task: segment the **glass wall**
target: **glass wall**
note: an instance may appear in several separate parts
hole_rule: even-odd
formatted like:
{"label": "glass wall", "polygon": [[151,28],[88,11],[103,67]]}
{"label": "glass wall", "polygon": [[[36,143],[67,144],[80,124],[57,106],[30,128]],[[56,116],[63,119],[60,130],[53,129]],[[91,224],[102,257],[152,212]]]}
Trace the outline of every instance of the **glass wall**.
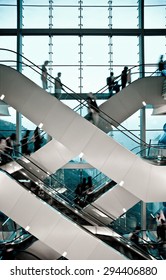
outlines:
{"label": "glass wall", "polygon": [[17,28],[17,0],[4,0],[0,1],[0,27],[3,28]]}
{"label": "glass wall", "polygon": [[[145,36],[144,41],[145,39],[145,75],[148,76],[152,74],[154,75],[158,75],[159,74],[157,70],[158,66],[158,63],[161,55],[165,55],[166,43],[166,39],[165,36]],[[153,48],[153,52],[152,50]]]}
{"label": "glass wall", "polygon": [[[26,0],[22,1],[10,0],[2,0],[0,3],[0,25],[3,30],[1,34],[1,48],[8,48],[13,51],[17,51],[17,3],[21,2],[23,7],[21,16],[23,32],[22,44],[23,55],[29,59],[29,64],[35,71],[25,65],[22,72],[28,77],[41,86],[40,71],[34,64],[40,68],[45,60],[49,60],[49,64],[48,69],[51,76],[56,77],[58,72],[62,73],[62,82],[70,89],[75,92],[80,93],[96,92],[106,85],[106,79],[111,69],[115,76],[119,76],[124,66],[126,65],[131,68],[139,65],[139,61],[140,55],[144,56],[146,65],[145,70],[145,75],[147,76],[156,71],[158,60],[161,54],[165,54],[165,48],[166,40],[165,36],[159,36],[151,34],[145,36],[144,45],[144,49],[140,48],[139,41],[141,34],[139,30],[140,13],[139,9],[141,1],[133,0],[115,0],[111,1],[105,0],[86,0],[81,1],[77,0],[58,0],[54,1],[42,0]],[[144,27],[150,29],[164,29],[166,22],[166,11],[165,0],[144,0]],[[2,63],[16,67],[15,61],[17,57],[14,53],[4,52],[0,51],[0,58]],[[132,68],[132,81],[136,80],[139,76],[139,68]],[[49,89],[50,93],[54,93],[54,87],[50,82]],[[73,102],[65,102],[73,108]],[[14,33],[9,36],[7,29]],[[144,50],[144,54],[140,53]]]}
{"label": "glass wall", "polygon": [[10,66],[14,68],[16,68],[17,62],[16,49],[17,51],[17,40],[16,36],[0,36],[0,63],[3,64]]}
{"label": "glass wall", "polygon": [[[23,74],[41,86],[40,69],[45,60],[49,60],[48,70],[51,77],[48,91],[53,94],[54,92],[54,86],[51,82],[56,77],[58,72],[62,73],[61,79],[63,84],[67,86],[65,90],[80,93],[97,92],[106,85],[106,79],[112,70],[115,76],[119,76],[125,65],[132,69],[131,74],[131,80],[133,81],[139,78],[139,67],[134,67],[139,65],[140,55],[144,56],[145,68],[145,75],[147,76],[156,71],[159,58],[161,54],[165,55],[166,37],[152,33],[144,37],[144,48],[140,48],[139,41],[141,34],[139,30],[140,12],[139,10],[141,1],[133,0],[96,0],[94,5],[94,0],[58,0],[54,1],[42,0],[26,0],[22,1],[10,0],[4,0],[0,2],[0,25],[3,30],[1,34],[1,42],[0,47],[12,50],[13,52],[7,52],[0,50],[0,62],[16,68],[16,63],[17,39],[19,38],[17,32],[17,3],[21,2],[23,7],[21,16],[23,32],[22,43],[22,48],[23,54],[29,61],[23,60]],[[166,22],[166,8],[165,0],[144,0],[144,27],[150,29],[164,29]],[[133,116],[124,122],[124,126],[132,130],[138,130],[137,134],[139,135],[139,111]],[[69,106],[74,108],[77,102],[69,101],[64,101]],[[163,121],[159,122],[159,127],[162,127]],[[12,35],[7,33],[8,28]],[[151,138],[148,132],[147,139]],[[104,102],[98,100],[98,104]],[[140,52],[144,50],[144,54]]]}
{"label": "glass wall", "polygon": [[145,23],[145,28],[146,28],[155,29],[153,28],[165,29],[165,15],[166,17],[165,4],[166,6],[165,0],[144,0],[145,6],[145,15],[144,19]]}

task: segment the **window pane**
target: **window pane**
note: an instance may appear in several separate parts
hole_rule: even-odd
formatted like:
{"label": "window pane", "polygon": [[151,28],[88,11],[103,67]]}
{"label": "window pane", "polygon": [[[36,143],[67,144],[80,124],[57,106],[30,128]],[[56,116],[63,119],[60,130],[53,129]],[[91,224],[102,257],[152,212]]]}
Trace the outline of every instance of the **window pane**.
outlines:
{"label": "window pane", "polygon": [[[2,36],[0,37],[1,43],[0,48],[1,46],[0,53],[0,63],[3,64],[11,66],[15,68],[16,66],[16,61],[17,57],[15,51],[16,53],[16,37],[14,36]],[[2,49],[6,49],[7,50],[2,50]]]}
{"label": "window pane", "polygon": [[[114,72],[115,76],[116,76],[120,75],[124,67],[124,66],[128,66],[130,68],[136,65],[138,65],[139,58],[138,55],[138,38],[134,36],[128,37],[127,38],[124,36],[117,37],[115,36],[112,41],[113,46],[112,53],[113,51],[112,57],[114,68]],[[133,69],[131,73],[132,75],[131,80],[132,78],[132,81],[138,78],[138,77],[135,72],[135,69]]]}
{"label": "window pane", "polygon": [[82,14],[82,20],[83,28],[108,28],[108,22],[109,24],[108,17],[108,10],[107,8],[99,7],[88,7],[84,8],[83,7]]}
{"label": "window pane", "polygon": [[2,4],[0,0],[0,27],[3,28],[16,28],[17,24],[17,15],[16,0],[11,0],[9,1],[5,1],[4,0]]}
{"label": "window pane", "polygon": [[86,36],[88,37],[83,37],[83,51],[82,58],[84,67],[83,68],[83,92],[91,92],[89,91],[95,92],[102,88],[102,87],[106,85],[106,78],[108,74],[109,65],[108,62],[109,60],[108,37],[100,37],[96,36],[90,37]]}
{"label": "window pane", "polygon": [[113,7],[112,12],[112,27],[115,28],[138,28],[138,11],[137,7],[124,7],[116,8],[118,7]]}
{"label": "window pane", "polygon": [[[145,71],[146,71],[146,75],[149,76],[150,73],[154,73],[157,69],[158,68],[158,64],[160,57],[160,56],[165,54],[165,37],[163,36],[146,36],[145,39],[145,64],[149,64],[149,66],[146,66]],[[153,47],[153,52],[152,49],[152,45]],[[166,59],[165,57],[164,60]]]}
{"label": "window pane", "polygon": [[158,141],[160,137],[163,133],[163,127],[166,121],[164,115],[162,116],[156,116],[152,115],[153,109],[147,109],[146,112],[146,124],[147,134],[146,132],[147,138],[147,139],[148,144],[151,139],[152,141],[152,143],[158,143]]}
{"label": "window pane", "polygon": [[79,12],[78,7],[55,7],[53,10],[53,24],[54,28],[78,28],[79,22]]}
{"label": "window pane", "polygon": [[144,19],[145,28],[149,28],[152,29],[156,28],[165,29],[165,7],[161,6],[157,7],[156,6],[152,7],[145,7],[145,21]]}
{"label": "window pane", "polygon": [[49,22],[49,11],[48,7],[34,7],[24,6],[23,15],[24,16],[23,21],[23,27],[26,28],[48,28]]}
{"label": "window pane", "polygon": [[140,0],[112,0],[112,4],[118,6],[137,6],[139,1]]}
{"label": "window pane", "polygon": [[[23,49],[24,57],[31,61],[27,64],[30,65],[33,63],[38,66],[41,67],[41,66],[45,60],[49,60],[48,57],[48,40],[49,40],[47,36],[25,36],[23,40],[23,45],[24,43]],[[39,74],[32,70],[31,69],[31,68],[25,66],[23,70],[23,74],[25,75],[35,82],[39,85],[41,85],[40,69],[34,68],[35,69],[39,72]],[[38,46],[42,46],[42,48],[40,47]],[[26,63],[27,63],[26,59],[25,62]]]}

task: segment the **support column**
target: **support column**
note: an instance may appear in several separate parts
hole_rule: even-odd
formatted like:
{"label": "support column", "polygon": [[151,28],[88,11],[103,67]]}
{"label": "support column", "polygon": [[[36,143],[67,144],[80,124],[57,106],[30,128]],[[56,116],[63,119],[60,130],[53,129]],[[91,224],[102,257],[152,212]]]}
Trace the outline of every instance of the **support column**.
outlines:
{"label": "support column", "polygon": [[[21,33],[22,25],[22,0],[17,0],[17,71],[22,72],[22,56],[19,54],[22,54],[22,31]],[[22,117],[20,113],[18,112],[16,112],[16,136],[17,142],[19,145],[21,138],[21,131],[22,123],[21,119]],[[18,151],[21,152],[21,147],[18,147]]]}
{"label": "support column", "polygon": [[[144,0],[139,0],[138,2],[139,20],[139,28],[141,32],[140,36],[139,37],[139,55],[140,73],[140,78],[146,77],[145,76],[145,70],[144,47]],[[140,108],[140,139],[144,142],[146,142],[146,109],[144,106],[141,110]],[[145,233],[146,227],[146,203],[142,201],[141,204],[141,229],[145,231],[142,232]],[[143,146],[141,141],[140,145],[141,147],[141,151],[144,147],[144,144]],[[145,151],[141,152],[141,156],[143,156],[145,152],[143,152]]]}
{"label": "support column", "polygon": [[[113,53],[113,49],[112,47],[113,45],[112,40],[112,36],[109,36],[109,45],[108,43],[109,50],[109,54],[108,52],[109,56],[109,62],[108,60],[109,66],[109,72],[113,71],[114,72],[112,65],[113,63],[112,57]],[[108,18],[109,22],[108,25],[109,29],[112,29],[112,1],[108,1],[108,14],[109,12]]]}
{"label": "support column", "polygon": [[[82,37],[80,34],[79,39],[79,53],[78,51],[79,57],[79,70],[78,68],[79,72],[79,86],[80,90],[79,93],[82,94],[83,84],[82,85],[83,75],[83,70],[82,66],[83,62],[83,51],[82,47],[83,47]],[[78,25],[81,30],[83,26],[82,20],[83,18],[82,10],[83,12],[83,6],[82,8],[83,2],[84,1],[79,0],[78,2],[79,6],[78,11],[79,9],[79,14],[78,19],[79,17],[79,23]]]}

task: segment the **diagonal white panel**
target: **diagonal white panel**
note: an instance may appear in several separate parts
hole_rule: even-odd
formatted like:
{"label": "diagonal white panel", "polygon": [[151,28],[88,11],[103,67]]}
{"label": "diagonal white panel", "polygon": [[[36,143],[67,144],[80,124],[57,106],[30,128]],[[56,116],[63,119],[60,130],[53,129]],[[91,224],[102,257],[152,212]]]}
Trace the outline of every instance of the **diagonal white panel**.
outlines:
{"label": "diagonal white panel", "polygon": [[[109,156],[106,156],[105,161],[103,156],[101,160],[100,170],[118,183],[124,181],[124,187],[140,199],[149,202],[150,197],[154,199],[153,201],[161,201],[166,200],[166,192],[163,193],[163,177],[166,181],[166,176],[165,167],[153,166],[155,172],[150,173],[151,164],[139,158],[132,154],[112,139],[108,140],[108,136],[89,122],[88,122],[62,103],[60,105],[55,98],[46,92],[45,94],[49,99],[52,98],[52,105],[50,110],[43,120],[44,126],[44,130],[46,131],[65,146],[69,150],[71,150],[73,155],[81,152],[85,152],[85,156],[88,162],[98,169],[99,166],[98,161],[100,161],[100,156],[95,162],[94,157],[97,157],[97,149],[101,155],[102,147],[107,147]],[[132,88],[136,87],[135,93],[142,97],[147,102],[156,105],[166,102],[161,98],[161,90],[164,79],[164,77],[150,77],[136,81],[117,95],[122,105],[125,101],[123,94],[125,94],[129,103],[125,102],[125,111],[128,113],[124,117],[122,113],[118,120],[118,110],[116,109],[115,119],[121,122],[132,112],[130,101],[130,95],[133,93]],[[0,65],[0,76],[1,80],[0,87],[0,94],[3,93],[4,83],[8,85],[8,77],[11,71],[16,72],[8,67]],[[13,107],[15,96],[13,90],[10,86],[8,91],[6,90],[6,99]],[[94,142],[95,150],[93,147],[91,140],[97,131],[97,137]],[[110,101],[106,104],[109,105],[110,114],[112,117],[113,108]],[[43,100],[39,98],[38,103],[39,108],[43,106]],[[161,177],[157,175],[159,168],[163,172]],[[153,196],[147,195],[149,187]],[[99,137],[103,138],[99,145],[97,143]],[[35,114],[41,116],[42,112],[39,110]],[[149,173],[151,177],[151,185],[149,186]],[[89,147],[93,149],[93,155],[90,151]],[[29,79],[27,80],[25,86],[28,86]],[[158,188],[155,186],[158,180]],[[22,95],[24,100],[24,92],[23,90]],[[59,125],[60,121],[62,121],[62,126]],[[5,67],[5,74],[2,72]],[[54,125],[52,120],[56,120]],[[19,75],[20,80],[22,76],[23,75]],[[139,110],[140,103],[139,101],[138,108]],[[19,78],[17,74],[15,78]],[[41,88],[42,95],[44,94]],[[118,102],[116,105],[118,109]],[[13,82],[15,81],[13,76]],[[115,102],[113,106],[115,107]],[[22,113],[24,114],[24,109]]]}
{"label": "diagonal white panel", "polygon": [[[105,102],[100,105],[100,109],[119,123],[121,123],[130,116],[141,108],[143,107],[142,101],[143,102],[145,100],[146,104],[150,104],[154,106],[158,105],[160,106],[166,104],[166,100],[164,100],[161,94],[162,92],[162,88],[164,80],[164,77],[147,77],[145,78],[136,80],[117,94],[112,97]],[[116,126],[117,126],[115,122],[114,124]]]}
{"label": "diagonal white panel", "polygon": [[[18,188],[18,190],[16,193],[15,188],[18,185],[16,181],[11,179],[9,176],[7,176],[5,172],[1,171],[0,174],[0,199],[1,197],[0,209],[9,216],[11,210],[15,205],[24,192],[23,188]],[[9,198],[11,197],[12,199]]]}
{"label": "diagonal white panel", "polygon": [[[152,166],[153,165],[149,164],[145,161],[140,158],[137,158],[133,165],[131,167],[126,174],[123,179],[124,183],[123,187],[138,197],[140,197],[144,198],[143,200],[147,202],[151,202],[148,200],[147,199],[147,192],[149,184],[149,179]],[[151,192],[156,189],[156,186],[154,182],[150,185]],[[162,196],[160,194],[160,201],[162,201]],[[158,190],[159,192],[160,190],[160,186]],[[156,168],[158,167],[156,166],[155,166]],[[158,180],[161,181],[161,180],[162,179]],[[153,178],[153,173],[152,176]]]}
{"label": "diagonal white panel", "polygon": [[[122,187],[118,185],[115,186],[115,187],[111,189],[100,197],[94,202],[91,204],[93,205],[105,213],[109,216],[112,216],[113,218],[117,218],[123,214],[129,209],[139,202],[139,199],[131,193],[127,191]],[[88,209],[84,209],[87,211],[88,211]]]}
{"label": "diagonal white panel", "polygon": [[[117,146],[117,143],[111,138],[103,133],[99,130],[96,130],[94,134],[86,145],[83,150],[85,160],[88,156],[88,160],[91,165],[96,167],[99,171],[100,170],[104,163],[112,152]],[[104,146],[103,143],[103,139],[104,141]],[[111,146],[110,144],[111,142]]]}
{"label": "diagonal white panel", "polygon": [[[0,181],[0,210],[12,219],[18,224],[22,227],[30,226],[29,227],[28,231],[54,250],[58,251],[58,253],[62,255],[66,251],[69,246],[75,242],[75,238],[78,234],[83,236],[82,241],[85,245],[82,244],[86,250],[83,255],[81,251],[76,247],[78,259],[91,259],[91,254],[93,249],[95,248],[97,257],[100,253],[100,259],[105,259],[106,254],[109,259],[114,259],[119,258],[119,253],[109,246],[102,242],[97,238],[89,233],[84,229],[76,225],[73,222],[66,218],[53,208],[48,205],[25,189],[14,180],[7,175],[3,172],[1,172]],[[90,239],[94,243],[93,247],[87,246],[86,241]],[[73,251],[70,251],[70,254],[67,255],[68,259],[74,259],[75,253],[73,255]],[[125,259],[125,257],[121,255],[120,259]]]}
{"label": "diagonal white panel", "polygon": [[164,105],[158,106],[154,106],[153,109],[152,115],[162,115],[166,114],[166,104]]}
{"label": "diagonal white panel", "polygon": [[71,159],[72,158],[78,155],[77,153],[73,154],[73,152],[72,152],[62,144],[54,139],[53,139],[40,149],[31,155],[31,158],[36,161],[37,165],[38,165],[43,169],[51,174],[54,173],[55,173],[55,171],[59,169],[67,163],[65,162],[69,162]]}

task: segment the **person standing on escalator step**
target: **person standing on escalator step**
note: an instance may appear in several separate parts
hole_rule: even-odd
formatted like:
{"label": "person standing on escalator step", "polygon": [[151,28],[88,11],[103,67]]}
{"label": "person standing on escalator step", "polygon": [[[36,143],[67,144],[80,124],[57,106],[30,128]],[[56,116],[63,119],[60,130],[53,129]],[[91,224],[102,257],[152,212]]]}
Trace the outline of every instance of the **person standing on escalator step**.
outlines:
{"label": "person standing on escalator step", "polygon": [[30,133],[29,129],[28,131],[27,129],[26,132],[21,141],[19,142],[21,142],[22,154],[29,155],[30,155],[30,151],[28,147],[28,140]]}
{"label": "person standing on escalator step", "polygon": [[37,128],[35,129],[33,138],[34,142],[34,152],[41,148],[42,144],[42,139],[40,134],[39,127],[35,127]]}
{"label": "person standing on escalator step", "polygon": [[89,121],[90,121],[95,125],[97,126],[99,121],[99,108],[95,99],[92,93],[89,93],[89,95],[87,99],[88,110],[89,116]]}
{"label": "person standing on escalator step", "polygon": [[130,240],[136,244],[137,245],[139,245],[139,237],[141,229],[141,227],[137,225],[134,230],[130,238]]}
{"label": "person standing on escalator step", "polygon": [[127,80],[128,76],[127,78],[128,72],[128,68],[129,67],[125,66],[121,74],[121,81],[122,89],[126,87],[127,81]]}
{"label": "person standing on escalator step", "polygon": [[110,76],[108,77],[107,78],[106,82],[107,80],[107,84],[110,96],[108,97],[112,97],[113,95],[114,83],[115,85],[114,79],[115,81],[114,73],[112,72],[110,72]]}
{"label": "person standing on escalator step", "polygon": [[48,75],[46,66],[48,65],[49,61],[46,60],[42,66],[41,81],[42,79],[42,86],[44,90],[48,89],[48,84],[47,77]]}
{"label": "person standing on escalator step", "polygon": [[62,89],[61,76],[61,72],[58,72],[57,77],[56,77],[54,82],[55,90],[55,97],[58,99],[60,99],[62,94]]}

